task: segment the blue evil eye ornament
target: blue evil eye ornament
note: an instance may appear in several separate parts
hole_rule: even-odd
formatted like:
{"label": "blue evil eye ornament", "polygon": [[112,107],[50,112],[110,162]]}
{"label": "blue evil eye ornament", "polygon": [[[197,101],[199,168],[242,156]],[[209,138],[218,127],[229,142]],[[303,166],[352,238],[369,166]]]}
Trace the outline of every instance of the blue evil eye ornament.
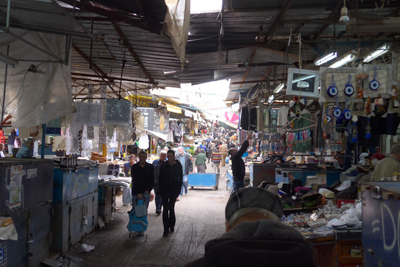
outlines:
{"label": "blue evil eye ornament", "polygon": [[336,86],[332,85],[334,86],[330,86],[327,91],[328,96],[333,97],[337,95],[338,94],[338,90]]}
{"label": "blue evil eye ornament", "polygon": [[351,120],[352,116],[351,111],[349,109],[345,109],[343,113],[344,119],[347,120]]}
{"label": "blue evil eye ornament", "polygon": [[332,121],[332,117],[329,115],[327,115],[326,118],[326,122],[329,123]]}
{"label": "blue evil eye ornament", "polygon": [[346,96],[350,97],[351,96],[354,94],[354,88],[351,83],[351,77],[353,76],[349,75],[348,78],[349,76],[349,81],[346,83],[344,92]]}
{"label": "blue evil eye ornament", "polygon": [[380,85],[380,83],[374,78],[370,83],[369,85],[371,90],[375,91],[379,89]]}
{"label": "blue evil eye ornament", "polygon": [[333,114],[335,118],[341,118],[342,114],[342,112],[340,108],[338,107],[334,109]]}
{"label": "blue evil eye ornament", "polygon": [[377,76],[377,68],[375,65],[374,70],[374,78],[370,83],[369,85],[371,90],[375,91],[379,89],[380,85],[380,83],[376,80]]}
{"label": "blue evil eye ornament", "polygon": [[339,91],[334,80],[334,75],[332,74],[331,82],[331,86],[328,88],[327,92],[328,96],[332,97],[337,96],[337,95]]}

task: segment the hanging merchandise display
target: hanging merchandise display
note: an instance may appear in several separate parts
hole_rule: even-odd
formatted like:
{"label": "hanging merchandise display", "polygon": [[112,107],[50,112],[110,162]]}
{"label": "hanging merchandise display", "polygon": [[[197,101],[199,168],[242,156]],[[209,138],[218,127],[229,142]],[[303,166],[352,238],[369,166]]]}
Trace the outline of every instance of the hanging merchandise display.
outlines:
{"label": "hanging merchandise display", "polygon": [[107,99],[106,102],[105,123],[110,124],[121,124],[130,125],[131,123],[131,110],[132,104],[129,100],[119,99]]}
{"label": "hanging merchandise display", "polygon": [[351,97],[354,93],[354,88],[352,84],[351,85],[351,80],[352,76],[353,75],[349,74],[349,80],[346,85],[345,88],[345,90],[344,91],[346,96]]}
{"label": "hanging merchandise display", "polygon": [[380,84],[376,79],[378,75],[377,72],[377,68],[378,67],[374,66],[374,78],[370,83],[369,85],[371,90],[375,91],[379,89],[380,85]]}
{"label": "hanging merchandise display", "polygon": [[[338,96],[336,94],[336,108],[335,108],[333,113],[335,118],[340,119],[342,116],[342,110],[340,108]],[[333,77],[332,78],[333,80]]]}
{"label": "hanging merchandise display", "polygon": [[343,112],[343,116],[345,120],[350,120],[352,117],[351,111],[349,109],[349,103],[348,99],[346,99],[345,110]]}
{"label": "hanging merchandise display", "polygon": [[334,75],[332,74],[331,82],[331,86],[328,88],[327,92],[328,96],[332,97],[337,96],[337,95],[339,91],[336,86],[336,84],[334,80]]}

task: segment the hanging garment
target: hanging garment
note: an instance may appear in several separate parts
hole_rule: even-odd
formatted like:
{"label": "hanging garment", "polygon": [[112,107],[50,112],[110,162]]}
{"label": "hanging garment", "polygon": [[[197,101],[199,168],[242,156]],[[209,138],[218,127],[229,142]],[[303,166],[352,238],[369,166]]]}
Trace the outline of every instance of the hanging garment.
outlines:
{"label": "hanging garment", "polygon": [[139,143],[139,148],[142,149],[148,149],[149,147],[149,139],[147,134],[144,134],[140,136]]}
{"label": "hanging garment", "polygon": [[252,108],[251,110],[250,108],[250,113],[249,130],[252,130],[253,131],[257,129],[257,108]]}
{"label": "hanging garment", "polygon": [[241,109],[240,118],[240,127],[244,130],[249,130],[249,109],[246,107],[245,107]]}
{"label": "hanging garment", "polygon": [[[277,122],[277,126],[281,126],[282,127],[286,126],[288,120],[287,119],[288,114],[289,110],[289,108],[287,107],[280,107],[278,111]],[[280,133],[284,133],[284,129],[282,128],[278,128],[278,132]]]}

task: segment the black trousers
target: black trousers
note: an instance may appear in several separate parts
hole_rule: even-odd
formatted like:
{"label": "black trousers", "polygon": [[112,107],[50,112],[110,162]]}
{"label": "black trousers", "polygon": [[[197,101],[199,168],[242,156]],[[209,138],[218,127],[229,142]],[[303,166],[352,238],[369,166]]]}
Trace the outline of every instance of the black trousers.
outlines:
{"label": "black trousers", "polygon": [[176,220],[175,215],[175,211],[174,209],[176,201],[176,197],[162,196],[163,212],[163,219],[164,233],[169,233],[169,230],[174,228],[175,226]]}

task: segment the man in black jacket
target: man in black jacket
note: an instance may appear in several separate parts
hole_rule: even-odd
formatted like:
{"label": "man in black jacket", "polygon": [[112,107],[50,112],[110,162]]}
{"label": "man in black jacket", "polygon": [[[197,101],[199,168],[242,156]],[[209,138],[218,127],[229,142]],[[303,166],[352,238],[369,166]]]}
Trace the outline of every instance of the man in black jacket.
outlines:
{"label": "man in black jacket", "polygon": [[252,137],[252,133],[250,132],[249,132],[246,139],[243,143],[239,151],[235,148],[228,149],[228,153],[231,157],[232,164],[233,182],[232,193],[233,193],[237,190],[244,187],[244,183],[243,181],[245,174],[245,166],[244,162],[242,158],[243,154],[247,151],[247,149],[249,146],[249,141]]}
{"label": "man in black jacket", "polygon": [[245,266],[268,267],[315,267],[312,248],[299,231],[290,226],[285,225],[280,221],[283,211],[274,194],[267,190],[261,188],[252,187],[240,189],[232,194],[226,206],[225,213],[226,223],[226,232],[221,237],[208,241],[205,245],[205,252],[204,257],[189,263],[184,267],[216,267],[220,266],[239,267]]}
{"label": "man in black jacket", "polygon": [[139,156],[139,162],[133,165],[131,169],[132,185],[132,206],[137,206],[137,199],[143,199],[147,207],[148,207],[150,200],[150,193],[154,186],[154,166],[146,162],[147,157],[147,153],[143,151],[140,151]]}
{"label": "man in black jacket", "polygon": [[175,213],[174,209],[176,200],[181,190],[183,178],[183,171],[181,163],[177,160],[175,160],[175,152],[172,150],[168,150],[167,155],[168,159],[167,164],[163,164],[160,170],[158,194],[160,194],[162,198],[163,210],[163,224],[164,228],[163,237],[167,237],[169,233],[174,232],[175,222],[176,222]]}

